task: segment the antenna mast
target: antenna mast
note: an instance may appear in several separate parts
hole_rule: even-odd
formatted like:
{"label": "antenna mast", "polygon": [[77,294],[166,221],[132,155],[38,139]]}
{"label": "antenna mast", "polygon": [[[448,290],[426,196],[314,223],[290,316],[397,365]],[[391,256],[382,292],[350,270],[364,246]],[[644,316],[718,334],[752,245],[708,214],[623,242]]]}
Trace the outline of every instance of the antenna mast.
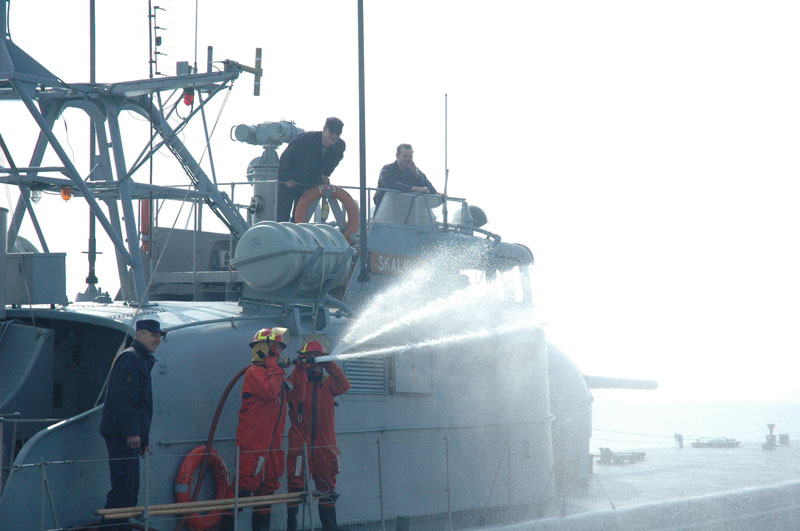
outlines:
{"label": "antenna mast", "polygon": [[[85,292],[79,292],[76,296],[76,301],[92,301],[97,300],[98,296],[103,295],[97,287],[98,280],[96,273],[97,248],[96,243],[96,216],[90,208],[89,213],[89,236],[87,256],[89,268],[86,280],[87,285]],[[90,0],[89,5],[89,75],[91,84],[96,83],[96,0]],[[94,120],[89,118],[89,146],[90,150],[89,157],[89,164],[90,172],[94,171],[95,166],[96,140],[96,133]]]}
{"label": "antenna mast", "polygon": [[447,99],[448,95],[445,93],[445,155],[445,182],[444,191],[445,197],[447,194],[447,188],[449,175],[448,160],[448,104]]}
{"label": "antenna mast", "polygon": [[447,93],[445,93],[445,179],[443,205],[443,225],[446,230],[448,223],[447,200],[447,190],[449,177],[448,158],[448,116]]}

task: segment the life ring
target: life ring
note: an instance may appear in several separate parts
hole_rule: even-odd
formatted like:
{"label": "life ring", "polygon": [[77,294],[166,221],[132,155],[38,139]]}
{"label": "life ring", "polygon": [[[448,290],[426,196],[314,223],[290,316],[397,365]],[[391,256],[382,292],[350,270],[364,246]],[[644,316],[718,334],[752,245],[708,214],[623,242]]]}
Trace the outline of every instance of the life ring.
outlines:
{"label": "life ring", "polygon": [[[195,448],[189,452],[182,462],[177,475],[174,487],[176,502],[191,502],[192,478],[198,467],[202,464],[206,448],[204,445]],[[215,499],[229,499],[230,477],[224,458],[212,447],[207,463],[212,469],[216,486]],[[219,511],[211,514],[203,515],[192,513],[186,516],[186,526],[195,531],[207,530],[219,525],[222,515]]]}
{"label": "life ring", "polygon": [[332,198],[337,200],[344,206],[346,213],[346,224],[344,228],[340,227],[343,234],[350,242],[351,235],[359,228],[359,210],[357,205],[354,200],[344,188],[338,187],[331,185],[318,185],[307,189],[299,199],[295,208],[294,218],[295,222],[306,222],[309,218],[308,210],[311,204],[323,197],[330,199]]}

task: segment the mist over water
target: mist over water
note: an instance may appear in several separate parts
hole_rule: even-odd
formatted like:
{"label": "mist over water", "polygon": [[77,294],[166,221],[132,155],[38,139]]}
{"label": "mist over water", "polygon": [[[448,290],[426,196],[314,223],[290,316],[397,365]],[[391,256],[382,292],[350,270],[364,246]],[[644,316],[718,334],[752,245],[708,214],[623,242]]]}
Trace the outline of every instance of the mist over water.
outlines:
{"label": "mist over water", "polygon": [[536,330],[542,327],[532,304],[524,295],[526,287],[521,285],[522,277],[516,269],[500,274],[491,280],[478,271],[466,272],[454,270],[452,264],[460,262],[451,252],[433,255],[427,258],[407,274],[402,276],[388,289],[376,294],[348,329],[330,356],[342,360],[404,352],[433,347],[453,345],[490,338],[494,335]]}

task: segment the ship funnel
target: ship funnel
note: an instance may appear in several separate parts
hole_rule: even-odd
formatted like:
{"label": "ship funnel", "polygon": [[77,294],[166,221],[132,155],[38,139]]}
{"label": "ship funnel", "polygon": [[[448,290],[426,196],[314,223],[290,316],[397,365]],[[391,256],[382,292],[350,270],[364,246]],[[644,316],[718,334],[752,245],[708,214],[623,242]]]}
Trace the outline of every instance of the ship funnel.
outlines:
{"label": "ship funnel", "polygon": [[244,296],[269,300],[277,298],[291,299],[299,302],[311,300],[321,302],[329,290],[343,281],[348,273],[354,252],[342,234],[336,228],[326,225],[283,223],[263,221],[248,229],[238,243],[234,257],[230,263],[236,267],[247,286],[256,291]]}

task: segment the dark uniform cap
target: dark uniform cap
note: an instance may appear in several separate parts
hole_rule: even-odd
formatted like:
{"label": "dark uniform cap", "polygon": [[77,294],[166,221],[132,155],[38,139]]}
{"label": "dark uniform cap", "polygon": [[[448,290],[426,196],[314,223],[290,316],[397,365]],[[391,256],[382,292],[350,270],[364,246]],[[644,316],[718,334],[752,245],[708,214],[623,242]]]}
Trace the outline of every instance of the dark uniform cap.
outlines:
{"label": "dark uniform cap", "polygon": [[155,334],[159,334],[164,337],[168,332],[161,330],[160,323],[159,321],[151,319],[143,319],[136,322],[136,331],[143,330],[147,330]]}

